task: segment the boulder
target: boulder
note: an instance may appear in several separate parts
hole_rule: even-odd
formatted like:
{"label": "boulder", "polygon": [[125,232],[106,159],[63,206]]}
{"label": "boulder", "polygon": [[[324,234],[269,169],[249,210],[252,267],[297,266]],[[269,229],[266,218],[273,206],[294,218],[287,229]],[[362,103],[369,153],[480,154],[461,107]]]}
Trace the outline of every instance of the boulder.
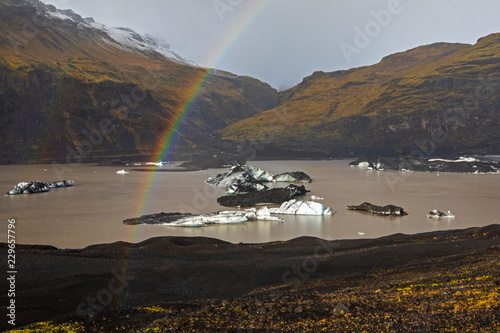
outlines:
{"label": "boulder", "polygon": [[274,214],[304,215],[333,215],[332,211],[329,207],[325,209],[325,207],[320,203],[312,201],[302,201],[293,199],[283,203],[279,208],[272,208],[268,210]]}
{"label": "boulder", "polygon": [[398,216],[408,215],[408,213],[404,211],[405,210],[401,207],[395,206],[393,205],[379,206],[366,202],[365,202],[360,205],[356,206],[357,205],[348,206],[347,209],[350,210],[356,210],[367,211],[371,213],[379,215]]}
{"label": "boulder", "polygon": [[349,308],[344,304],[342,302],[338,302],[334,308],[333,309],[333,313],[336,314],[344,314],[348,312],[349,312]]}

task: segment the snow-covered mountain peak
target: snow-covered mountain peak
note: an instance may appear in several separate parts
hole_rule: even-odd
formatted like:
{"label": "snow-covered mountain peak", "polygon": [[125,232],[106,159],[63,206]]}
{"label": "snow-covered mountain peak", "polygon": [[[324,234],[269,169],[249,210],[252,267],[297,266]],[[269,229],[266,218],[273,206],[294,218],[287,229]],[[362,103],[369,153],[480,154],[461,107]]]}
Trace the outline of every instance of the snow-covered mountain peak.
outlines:
{"label": "snow-covered mountain peak", "polygon": [[[78,14],[69,9],[61,10],[52,5],[48,5],[38,0],[23,0],[37,9],[38,13],[42,13],[50,19],[60,20],[75,26],[79,29],[95,29],[96,34],[104,42],[113,46],[124,50],[138,53],[147,56],[161,56],[182,64],[193,66],[198,66],[196,63],[188,59],[175,50],[165,41],[154,37],[148,34],[142,35],[129,28],[117,27],[109,27],[97,22],[92,18],[83,18]],[[0,0],[0,1],[11,2],[15,0]]]}

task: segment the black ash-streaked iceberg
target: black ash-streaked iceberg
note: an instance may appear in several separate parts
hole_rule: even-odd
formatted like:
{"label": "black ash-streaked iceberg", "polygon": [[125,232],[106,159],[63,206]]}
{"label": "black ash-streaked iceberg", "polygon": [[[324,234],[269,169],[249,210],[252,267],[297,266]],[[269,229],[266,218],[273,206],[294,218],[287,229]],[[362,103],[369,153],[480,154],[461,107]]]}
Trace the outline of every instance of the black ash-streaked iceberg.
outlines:
{"label": "black ash-streaked iceberg", "polygon": [[435,210],[431,210],[426,216],[426,217],[431,218],[455,218],[455,216],[451,211],[443,212],[437,209],[433,209]]}
{"label": "black ash-streaked iceberg", "polygon": [[287,172],[276,175],[274,177],[273,181],[280,182],[301,183],[309,183],[313,182],[309,175],[301,171],[295,171],[291,172]]}
{"label": "black ash-streaked iceberg", "polygon": [[403,216],[409,214],[401,207],[393,205],[380,206],[372,204],[368,202],[365,202],[360,205],[351,205],[347,206],[347,210],[355,210],[366,211],[376,215],[395,216]]}
{"label": "black ash-streaked iceberg", "polygon": [[50,191],[50,189],[55,188],[73,186],[75,181],[71,180],[67,180],[50,182],[49,183],[37,180],[29,182],[21,182],[8,192],[9,195],[41,193]]}
{"label": "black ash-streaked iceberg", "polygon": [[214,185],[220,188],[225,189],[227,194],[239,194],[257,191],[264,191],[269,188],[263,183],[276,182],[303,183],[309,183],[313,181],[308,175],[301,171],[288,172],[277,175],[274,175],[260,168],[246,165],[242,166],[238,165],[230,168],[229,172],[218,174],[214,177],[208,178],[205,182],[209,184]]}

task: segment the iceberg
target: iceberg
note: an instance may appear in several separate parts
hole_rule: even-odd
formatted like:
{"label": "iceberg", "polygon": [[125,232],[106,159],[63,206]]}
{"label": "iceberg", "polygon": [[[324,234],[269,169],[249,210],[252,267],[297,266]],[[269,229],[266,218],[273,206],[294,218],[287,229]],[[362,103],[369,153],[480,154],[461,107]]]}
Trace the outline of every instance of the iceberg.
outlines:
{"label": "iceberg", "polygon": [[293,199],[283,203],[279,208],[273,208],[269,209],[270,213],[277,214],[300,215],[333,215],[334,213],[330,207],[325,208],[321,203],[310,201],[302,201]]}
{"label": "iceberg", "polygon": [[122,169],[122,170],[117,171],[116,173],[119,174],[126,174],[130,173],[126,171]]}
{"label": "iceberg", "polygon": [[48,192],[50,189],[55,188],[73,186],[75,181],[69,180],[57,181],[48,183],[37,180],[30,182],[21,182],[8,192],[9,195],[39,193]]}
{"label": "iceberg", "polygon": [[373,214],[381,215],[394,216],[399,216],[408,215],[408,213],[401,207],[393,205],[380,206],[376,205],[366,202],[365,202],[360,205],[351,205],[347,206],[347,210],[356,210],[367,211]]}
{"label": "iceberg", "polygon": [[249,221],[284,221],[280,218],[271,216],[267,207],[263,207],[258,210],[254,208],[243,211],[224,211],[208,214],[173,213],[161,213],[142,216],[138,218],[127,219],[123,221],[124,224],[131,225],[147,224],[180,227],[203,227],[214,224],[236,224],[245,223]]}
{"label": "iceberg", "polygon": [[455,218],[455,215],[448,210],[447,212],[442,212],[436,209],[434,209],[427,214],[426,217],[431,218]]}
{"label": "iceberg", "polygon": [[242,166],[238,165],[230,168],[229,172],[218,174],[214,177],[208,178],[205,182],[209,184],[214,185],[220,188],[226,189],[227,194],[236,194],[247,193],[257,191],[264,191],[268,189],[268,187],[262,183],[271,182],[309,183],[313,180],[308,175],[300,171],[288,172],[274,176],[272,174],[257,167],[249,166]]}
{"label": "iceberg", "polygon": [[274,176],[270,173],[257,167],[249,166],[245,166],[245,171],[253,178],[258,181],[263,182],[272,182],[274,178]]}
{"label": "iceberg", "polygon": [[223,211],[218,213],[203,215],[194,215],[196,216],[182,218],[174,222],[163,224],[170,226],[185,226],[196,227],[205,226],[211,224],[232,224],[243,223],[248,221],[245,212],[233,211]]}
{"label": "iceberg", "polygon": [[211,178],[208,178],[205,182],[209,184],[214,185],[227,191],[227,194],[231,194],[246,193],[256,191],[262,191],[267,190],[268,187],[263,184],[258,180],[254,179],[245,169],[240,166],[234,166],[226,173],[219,174],[215,177]]}
{"label": "iceberg", "polygon": [[280,182],[302,183],[309,183],[313,182],[309,175],[301,171],[295,171],[291,172],[286,172],[281,174],[275,175],[273,181]]}

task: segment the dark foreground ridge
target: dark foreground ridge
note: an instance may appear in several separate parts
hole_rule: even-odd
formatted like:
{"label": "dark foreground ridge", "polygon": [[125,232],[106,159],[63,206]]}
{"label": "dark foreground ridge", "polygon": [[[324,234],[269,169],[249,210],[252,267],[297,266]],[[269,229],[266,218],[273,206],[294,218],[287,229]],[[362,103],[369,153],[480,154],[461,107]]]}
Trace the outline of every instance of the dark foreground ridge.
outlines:
{"label": "dark foreground ridge", "polygon": [[[376,239],[327,241],[310,237],[303,237],[284,242],[257,244],[233,244],[215,239],[199,237],[160,237],[133,244],[122,242],[90,246],[83,249],[57,249],[51,246],[16,246],[16,327],[39,322],[29,327],[35,329],[90,332],[239,332],[278,332],[319,331],[342,332],[429,331],[491,332],[499,330],[500,224],[486,227],[408,235],[398,234]],[[7,293],[1,293],[2,312],[6,314]],[[1,290],[9,290],[4,278],[0,283]],[[8,245],[0,244],[0,251],[6,251]],[[2,264],[6,267],[6,256],[2,256]]]}

